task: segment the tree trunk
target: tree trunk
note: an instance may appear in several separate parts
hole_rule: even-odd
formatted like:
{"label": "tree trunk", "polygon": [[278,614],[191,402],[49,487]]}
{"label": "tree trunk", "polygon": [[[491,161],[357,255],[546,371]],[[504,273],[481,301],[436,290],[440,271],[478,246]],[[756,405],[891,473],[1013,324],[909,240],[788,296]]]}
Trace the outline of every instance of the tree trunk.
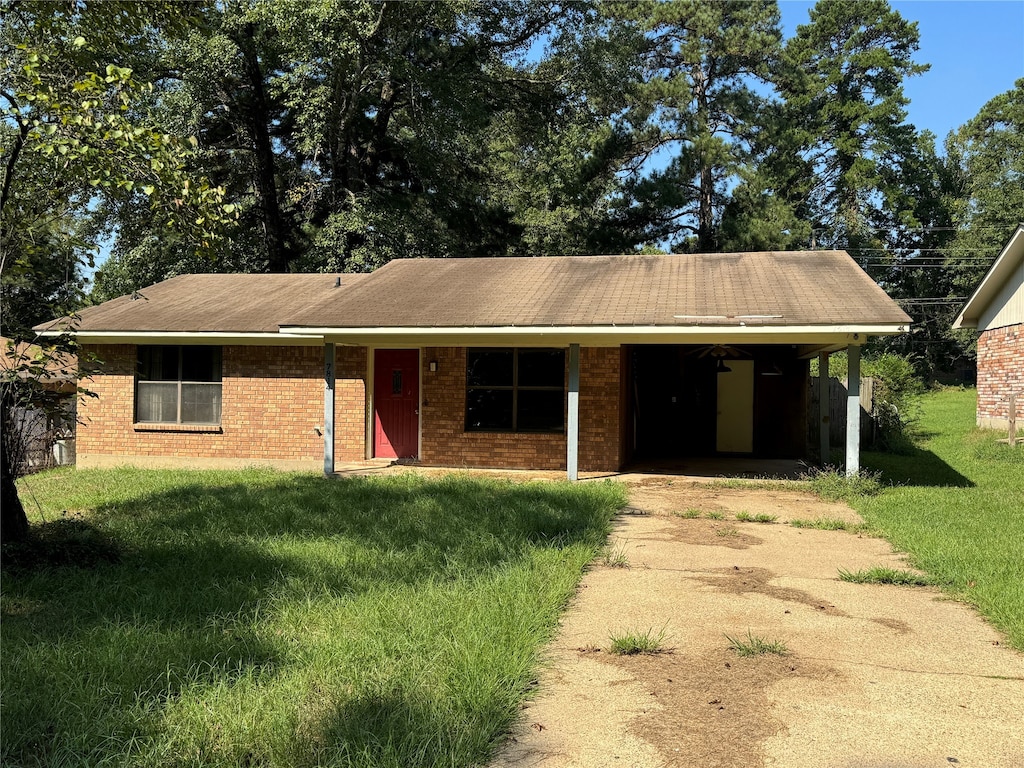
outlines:
{"label": "tree trunk", "polygon": [[251,23],[244,26],[244,37],[235,40],[242,54],[250,93],[247,115],[252,133],[254,157],[254,181],[263,221],[265,242],[269,259],[268,271],[276,273],[287,272],[294,255],[288,241],[287,225],[281,213],[275,175],[275,159],[269,130],[270,110],[264,85],[264,77],[258,54],[254,27]]}
{"label": "tree trunk", "polygon": [[5,543],[25,540],[29,532],[29,522],[19,497],[15,479],[14,457],[9,449],[9,431],[11,424],[7,403],[0,403],[0,542]]}

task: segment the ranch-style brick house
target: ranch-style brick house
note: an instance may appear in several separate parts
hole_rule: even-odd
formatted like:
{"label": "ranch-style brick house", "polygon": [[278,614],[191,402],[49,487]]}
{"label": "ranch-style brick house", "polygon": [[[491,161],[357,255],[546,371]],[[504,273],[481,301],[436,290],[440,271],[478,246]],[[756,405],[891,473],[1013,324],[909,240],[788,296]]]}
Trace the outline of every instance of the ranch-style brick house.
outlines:
{"label": "ranch-style brick house", "polygon": [[[102,363],[87,386],[99,396],[82,403],[77,440],[78,465],[241,466],[260,464],[334,472],[335,463],[387,457],[440,466],[564,470],[574,479],[579,471],[616,471],[635,460],[717,456],[800,458],[807,453],[809,360],[817,355],[826,370],[832,351],[849,350],[851,412],[859,415],[859,351],[870,336],[907,332],[911,320],[842,250],[718,254],[396,260],[369,275],[184,275],[82,311],[73,328],[82,350]],[[847,472],[856,472],[859,460],[858,429],[848,430]],[[68,320],[39,329],[56,333]]]}
{"label": "ranch-style brick house", "polygon": [[981,427],[1006,430],[1009,423],[1010,396],[1014,397],[1018,415],[1024,411],[1024,224],[1021,224],[1007,242],[954,322],[953,328],[973,328],[980,332],[977,348],[977,424]]}

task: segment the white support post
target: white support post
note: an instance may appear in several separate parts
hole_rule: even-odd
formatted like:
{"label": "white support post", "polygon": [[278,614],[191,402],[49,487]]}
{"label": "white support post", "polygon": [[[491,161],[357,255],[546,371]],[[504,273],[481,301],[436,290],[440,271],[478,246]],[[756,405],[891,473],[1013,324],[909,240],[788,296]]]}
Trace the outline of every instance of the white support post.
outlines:
{"label": "white support post", "polygon": [[819,355],[819,396],[820,464],[823,468],[828,465],[830,457],[830,384],[829,364],[830,353],[822,351]]}
{"label": "white support post", "polygon": [[324,446],[324,476],[332,476],[335,470],[334,445],[335,421],[335,386],[336,382],[335,369],[335,343],[325,343],[324,350],[324,426],[323,430]]}
{"label": "white support post", "polygon": [[860,458],[860,359],[861,348],[856,345],[849,345],[848,350],[847,404],[846,435],[846,477],[854,477],[859,474]]}
{"label": "white support post", "polygon": [[566,446],[567,450],[567,476],[569,481],[576,481],[578,477],[579,404],[579,382],[580,344],[569,344],[569,380]]}

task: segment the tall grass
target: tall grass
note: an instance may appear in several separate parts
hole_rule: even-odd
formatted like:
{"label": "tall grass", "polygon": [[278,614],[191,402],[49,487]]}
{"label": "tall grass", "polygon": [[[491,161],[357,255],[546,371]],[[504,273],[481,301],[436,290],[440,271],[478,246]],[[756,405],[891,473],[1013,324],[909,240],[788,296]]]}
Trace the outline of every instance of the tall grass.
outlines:
{"label": "tall grass", "polygon": [[452,477],[431,481],[411,475],[341,480],[260,471],[207,473],[118,470],[53,472],[28,479],[27,504],[52,521],[63,510],[79,512],[121,550],[120,561],[6,573],[2,584],[3,765],[234,766],[452,766],[480,764],[513,721],[536,670],[538,649],[549,637],[585,566],[603,546],[612,514],[625,500],[620,485],[517,484]]}
{"label": "tall grass", "polygon": [[996,443],[996,433],[975,429],[975,392],[971,390],[945,390],[923,397],[917,444],[906,456],[867,452],[863,464],[883,473],[884,491],[850,500],[873,528],[878,530],[898,548],[909,553],[914,564],[951,589],[959,597],[977,606],[995,625],[1008,634],[1012,645],[1024,651],[1024,458],[1024,449]]}

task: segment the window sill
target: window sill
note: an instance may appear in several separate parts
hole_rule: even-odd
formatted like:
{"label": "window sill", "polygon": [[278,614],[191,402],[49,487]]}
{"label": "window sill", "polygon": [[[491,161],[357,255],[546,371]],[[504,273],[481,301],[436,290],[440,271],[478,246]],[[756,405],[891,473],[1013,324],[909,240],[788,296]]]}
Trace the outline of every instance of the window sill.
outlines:
{"label": "window sill", "polygon": [[213,424],[189,424],[167,423],[133,423],[133,430],[136,432],[163,432],[186,433],[215,433],[219,434],[223,432],[222,426]]}

